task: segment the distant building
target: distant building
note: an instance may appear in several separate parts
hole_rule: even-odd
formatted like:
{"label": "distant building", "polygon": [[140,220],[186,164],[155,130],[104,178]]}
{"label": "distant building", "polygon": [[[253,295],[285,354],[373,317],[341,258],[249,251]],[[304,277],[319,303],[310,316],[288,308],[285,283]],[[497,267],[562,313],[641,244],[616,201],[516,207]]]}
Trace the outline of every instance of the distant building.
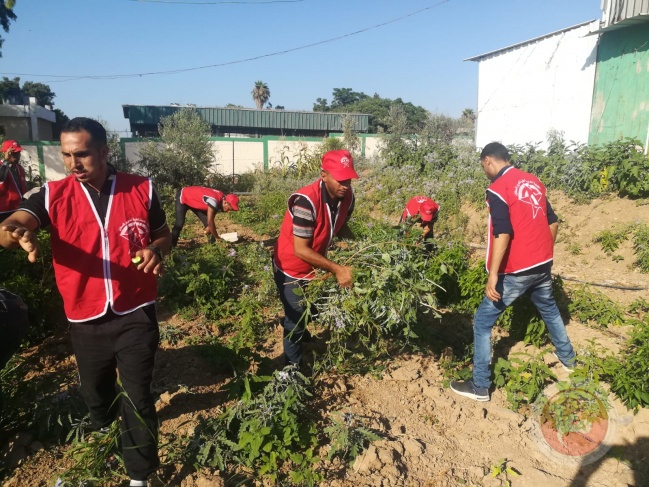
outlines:
{"label": "distant building", "polygon": [[638,138],[647,147],[649,143],[649,0],[602,0],[603,20],[589,21],[510,46],[467,59],[479,62],[479,77],[476,134],[476,146],[481,147],[496,139],[506,144],[540,143],[541,147],[546,146],[548,132],[552,130],[562,132],[565,140],[581,143],[600,144],[628,137]]}
{"label": "distant building", "polygon": [[[229,107],[201,107],[191,106],[212,128],[212,136],[242,136],[246,137],[281,136],[325,137],[332,133],[342,132],[343,128],[342,124],[343,118],[346,114],[325,112],[311,112],[265,109],[261,110]],[[184,108],[175,104],[163,106],[122,105],[124,117],[128,119],[133,137],[159,137],[158,128],[161,119]],[[369,114],[348,114],[355,120],[355,132],[367,133],[369,124]]]}
{"label": "distant building", "polygon": [[9,92],[4,95],[3,103],[0,106],[0,133],[4,138],[13,139],[20,141],[51,141],[53,138],[53,127],[56,121],[56,117],[54,112],[49,106],[43,107],[39,106],[36,102],[36,98],[32,97],[26,97],[21,93]]}

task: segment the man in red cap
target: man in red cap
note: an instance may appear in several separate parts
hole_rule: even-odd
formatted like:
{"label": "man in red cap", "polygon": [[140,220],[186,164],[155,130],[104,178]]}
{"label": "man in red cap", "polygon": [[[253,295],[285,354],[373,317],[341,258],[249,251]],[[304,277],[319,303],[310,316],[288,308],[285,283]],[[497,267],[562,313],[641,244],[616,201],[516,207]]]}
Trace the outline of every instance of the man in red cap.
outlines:
{"label": "man in red cap", "polygon": [[427,250],[432,246],[433,232],[433,228],[434,224],[437,220],[440,207],[435,201],[430,198],[423,196],[415,196],[409,200],[403,212],[399,223],[404,224],[409,217],[415,224],[418,220],[423,230],[422,239],[424,240]]}
{"label": "man in red cap", "polygon": [[321,175],[319,179],[291,195],[273,254],[274,277],[285,312],[283,346],[287,364],[299,364],[302,353],[302,340],[309,335],[306,329],[307,321],[302,303],[302,296],[295,292],[299,288],[304,288],[315,275],[315,269],[321,269],[334,274],[340,287],[350,287],[352,283],[352,268],[335,263],[326,258],[327,249],[335,235],[349,237],[353,236],[347,224],[354,207],[354,197],[351,185],[351,179],[357,179],[358,175],[354,169],[352,155],[346,150],[334,150],[324,154],[322,160]]}
{"label": "man in red cap", "polygon": [[23,197],[27,190],[24,170],[20,164],[22,147],[15,140],[5,140],[2,145],[1,149],[3,160],[2,166],[0,166],[0,222],[10,216],[18,207]]}
{"label": "man in red cap", "polygon": [[204,230],[205,234],[210,234],[210,241],[214,241],[218,236],[214,221],[217,212],[221,211],[223,212],[238,211],[239,197],[235,194],[224,195],[221,191],[205,187],[195,186],[190,186],[177,191],[175,198],[175,223],[172,232],[172,247],[176,247],[181,230],[184,225],[187,211],[190,210],[198,217],[204,226]]}

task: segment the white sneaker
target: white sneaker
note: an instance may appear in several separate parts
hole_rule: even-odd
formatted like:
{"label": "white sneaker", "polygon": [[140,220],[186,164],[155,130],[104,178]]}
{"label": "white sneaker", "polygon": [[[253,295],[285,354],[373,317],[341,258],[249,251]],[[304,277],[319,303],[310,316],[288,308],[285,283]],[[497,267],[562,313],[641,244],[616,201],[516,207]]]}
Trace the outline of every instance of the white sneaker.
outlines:
{"label": "white sneaker", "polygon": [[[559,358],[556,353],[557,352],[553,352],[554,357],[556,358],[563,369],[565,371],[569,373],[573,373],[574,371],[574,365],[575,367],[574,363],[573,366],[568,366],[563,363]],[[575,365],[576,363],[576,358],[575,360]]]}

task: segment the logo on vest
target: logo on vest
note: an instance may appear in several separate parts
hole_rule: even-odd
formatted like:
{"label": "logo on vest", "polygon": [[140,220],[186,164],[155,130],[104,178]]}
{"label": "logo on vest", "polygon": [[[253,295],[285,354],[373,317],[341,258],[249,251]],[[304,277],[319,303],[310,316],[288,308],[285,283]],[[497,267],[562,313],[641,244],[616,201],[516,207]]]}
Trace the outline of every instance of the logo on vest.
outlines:
{"label": "logo on vest", "polygon": [[514,191],[519,201],[531,205],[533,219],[535,219],[539,211],[543,209],[542,206],[543,193],[540,187],[536,182],[526,180],[522,180],[517,183]]}
{"label": "logo on vest", "polygon": [[131,255],[135,254],[138,250],[144,249],[148,245],[149,239],[149,225],[145,220],[139,219],[131,219],[120,225],[119,233],[121,237],[129,241],[129,251]]}
{"label": "logo on vest", "polygon": [[420,204],[424,203],[427,199],[426,197],[417,197],[416,200],[416,202]]}
{"label": "logo on vest", "polygon": [[345,156],[341,158],[340,163],[345,167],[349,167],[350,163],[350,159]]}

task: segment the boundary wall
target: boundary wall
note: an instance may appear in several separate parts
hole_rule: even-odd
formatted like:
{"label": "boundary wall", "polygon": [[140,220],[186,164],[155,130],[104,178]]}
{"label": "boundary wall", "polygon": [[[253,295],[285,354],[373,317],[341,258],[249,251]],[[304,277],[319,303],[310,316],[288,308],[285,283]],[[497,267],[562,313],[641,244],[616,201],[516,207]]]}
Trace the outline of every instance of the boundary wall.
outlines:
{"label": "boundary wall", "polygon": [[[265,136],[258,138],[234,137],[209,137],[215,157],[214,170],[223,175],[241,174],[257,170],[265,170],[283,164],[292,164],[298,160],[302,150],[312,151],[325,139],[309,137],[293,137]],[[43,182],[62,179],[66,174],[60,152],[60,142],[32,141],[19,141],[24,150],[21,160],[29,179],[29,174],[40,176]],[[156,139],[122,138],[120,144],[122,155],[137,168],[139,160],[139,150],[146,142]],[[381,137],[376,134],[357,134],[361,142],[360,151],[361,155],[370,158],[378,154],[381,147]],[[330,137],[341,137],[343,134],[331,134]]]}

